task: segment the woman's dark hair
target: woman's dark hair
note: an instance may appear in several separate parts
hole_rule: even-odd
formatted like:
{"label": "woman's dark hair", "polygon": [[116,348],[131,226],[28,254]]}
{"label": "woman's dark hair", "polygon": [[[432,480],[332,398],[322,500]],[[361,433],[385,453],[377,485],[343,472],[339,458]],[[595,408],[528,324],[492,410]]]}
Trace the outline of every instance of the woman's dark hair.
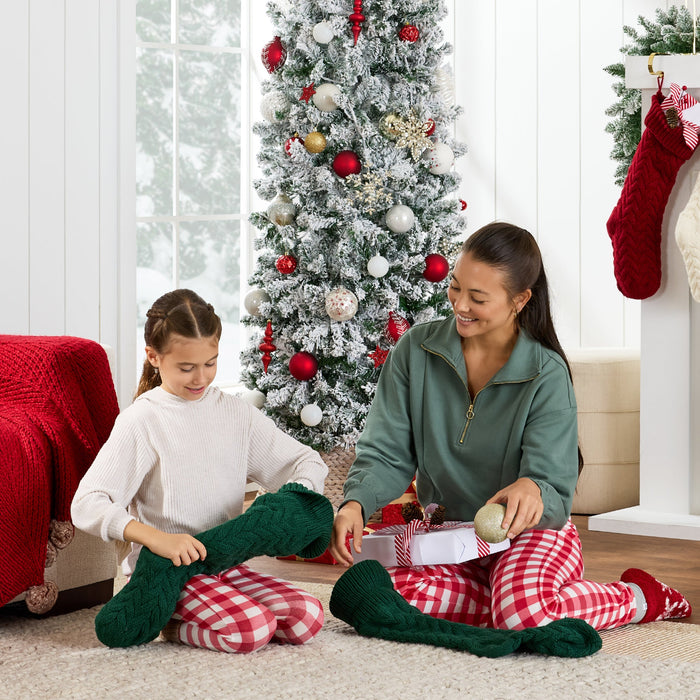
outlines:
{"label": "woman's dark hair", "polygon": [[[530,288],[532,296],[516,316],[516,323],[534,339],[547,348],[557,353],[563,360],[571,377],[571,369],[557,336],[551,315],[548,284],[539,246],[533,236],[526,230],[506,222],[494,222],[479,229],[466,240],[462,246],[461,252],[470,254],[474,260],[481,262],[501,271],[504,275],[506,290],[511,298]],[[579,474],[584,464],[580,448],[578,452]]]}
{"label": "woman's dark hair", "polygon": [[[158,354],[164,354],[174,333],[187,338],[204,338],[215,337],[220,340],[222,329],[221,321],[213,307],[194,292],[188,289],[178,289],[167,293],[157,299],[147,313],[144,334],[146,345],[152,347]],[[161,376],[146,358],[136,393],[136,397],[161,384]]]}

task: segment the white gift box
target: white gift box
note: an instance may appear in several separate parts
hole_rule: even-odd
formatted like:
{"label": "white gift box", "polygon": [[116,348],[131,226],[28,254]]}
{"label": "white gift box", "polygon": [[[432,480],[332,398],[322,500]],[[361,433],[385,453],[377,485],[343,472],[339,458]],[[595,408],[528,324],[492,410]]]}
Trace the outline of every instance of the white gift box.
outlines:
{"label": "white gift box", "polygon": [[393,525],[363,536],[361,554],[354,551],[352,540],[349,545],[355,562],[370,559],[378,560],[384,567],[453,564],[483,557],[509,548],[511,542],[507,538],[501,543],[487,543],[475,534],[473,522],[447,521],[441,526],[426,529],[422,521],[412,521],[411,525]]}

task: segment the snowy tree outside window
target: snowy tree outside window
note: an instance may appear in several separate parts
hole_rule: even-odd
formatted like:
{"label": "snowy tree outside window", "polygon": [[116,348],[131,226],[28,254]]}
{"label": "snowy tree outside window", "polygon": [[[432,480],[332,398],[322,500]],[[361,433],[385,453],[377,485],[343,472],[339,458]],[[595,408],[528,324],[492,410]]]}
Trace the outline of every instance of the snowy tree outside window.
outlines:
{"label": "snowy tree outside window", "polygon": [[136,356],[139,369],[143,361],[143,325],[147,309],[161,294],[178,287],[192,288],[215,307],[224,324],[216,382],[224,384],[238,381],[242,337],[239,310],[241,270],[241,118],[244,108],[242,95],[241,0],[137,0],[136,123],[137,303],[138,323]]}

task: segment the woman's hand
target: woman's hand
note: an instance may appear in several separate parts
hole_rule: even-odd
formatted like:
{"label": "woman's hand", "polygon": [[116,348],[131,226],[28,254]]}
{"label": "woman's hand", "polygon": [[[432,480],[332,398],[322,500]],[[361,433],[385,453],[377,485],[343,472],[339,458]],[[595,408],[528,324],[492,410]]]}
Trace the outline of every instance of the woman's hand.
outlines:
{"label": "woman's hand", "polygon": [[364,523],[361,505],[356,501],[348,501],[338,512],[335,517],[330,546],[330,552],[338,563],[348,567],[353,564],[353,557],[346,544],[346,537],[349,532],[353,539],[353,547],[357,553],[361,552],[361,548]]}
{"label": "woman's hand", "polygon": [[207,554],[205,546],[193,536],[185,533],[166,533],[132,519],[126,526],[123,534],[125,540],[143,545],[155,554],[172,561],[175,566],[188,565],[200,559],[204,560]]}
{"label": "woman's hand", "polygon": [[496,493],[487,503],[500,503],[506,505],[506,512],[501,526],[508,530],[507,537],[513,539],[523,531],[536,526],[542,518],[544,508],[540,489],[533,480],[523,477]]}

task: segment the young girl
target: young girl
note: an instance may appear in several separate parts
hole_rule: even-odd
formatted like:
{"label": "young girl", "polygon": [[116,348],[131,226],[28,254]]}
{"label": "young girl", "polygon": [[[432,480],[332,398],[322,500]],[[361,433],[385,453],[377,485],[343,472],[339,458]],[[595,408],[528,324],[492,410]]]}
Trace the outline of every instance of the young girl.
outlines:
{"label": "young girl", "polygon": [[578,450],[577,412],[569,366],[554,330],[549,305],[548,285],[537,243],[527,231],[505,223],[493,223],[476,232],[464,244],[453,269],[448,295],[455,316],[411,328],[396,345],[382,371],[376,394],[344,488],[345,501],[335,519],[331,552],[338,561],[350,566],[353,556],[345,546],[346,533],[351,533],[359,553],[365,518],[403,493],[415,474],[419,502],[445,505],[447,519],[470,521],[485,502],[506,504],[503,526],[512,542],[507,551],[461,565],[394,567],[389,570],[398,592],[425,613],[477,626],[517,629],[539,626],[563,617],[581,618],[599,630],[629,623],[690,616],[690,606],[683,596],[639,569],[627,569],[618,583],[602,584],[584,580],[579,536],[569,517],[581,460]]}
{"label": "young girl", "polygon": [[[120,414],[109,438],[79,485],[72,504],[73,523],[79,528],[104,539],[132,543],[123,566],[126,576],[132,574],[142,546],[180,566],[207,557],[205,547],[193,535],[242,514],[246,482],[251,480],[272,492],[291,480],[320,493],[328,470],[318,454],[280,431],[271,420],[245,402],[212,386],[216,373],[221,323],[212,306],[188,289],[178,289],[159,298],[148,312],[145,326],[146,358],[134,403]],[[319,601],[288,583],[239,566],[215,576],[199,575],[190,579],[180,597],[175,614],[162,634],[166,639],[205,648],[233,652],[251,652],[272,640],[300,645],[314,637],[323,625],[323,611]]]}

